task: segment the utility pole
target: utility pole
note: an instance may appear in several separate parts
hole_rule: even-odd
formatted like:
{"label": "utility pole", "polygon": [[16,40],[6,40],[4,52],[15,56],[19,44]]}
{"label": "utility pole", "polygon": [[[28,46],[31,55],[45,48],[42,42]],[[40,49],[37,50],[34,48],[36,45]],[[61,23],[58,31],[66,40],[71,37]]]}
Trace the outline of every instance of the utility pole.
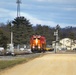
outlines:
{"label": "utility pole", "polygon": [[14,50],[13,47],[14,49],[13,44],[13,32],[11,32],[11,52],[14,52]]}
{"label": "utility pole", "polygon": [[13,44],[13,32],[11,30],[11,44]]}
{"label": "utility pole", "polygon": [[17,2],[17,17],[20,17],[20,8],[21,0],[17,0],[16,4]]}
{"label": "utility pole", "polygon": [[54,50],[56,54],[57,51],[57,47],[58,35],[58,31],[57,29],[54,33],[55,38],[56,37],[55,41],[55,45]]}
{"label": "utility pole", "polygon": [[57,52],[58,46],[59,36],[58,35],[59,25],[57,25],[55,29],[57,30],[54,32],[54,36],[56,37],[55,44],[55,49],[54,47],[55,54]]}
{"label": "utility pole", "polygon": [[10,46],[11,54],[14,55],[14,50],[13,39],[13,35],[12,28],[12,24],[11,26],[11,42]]}

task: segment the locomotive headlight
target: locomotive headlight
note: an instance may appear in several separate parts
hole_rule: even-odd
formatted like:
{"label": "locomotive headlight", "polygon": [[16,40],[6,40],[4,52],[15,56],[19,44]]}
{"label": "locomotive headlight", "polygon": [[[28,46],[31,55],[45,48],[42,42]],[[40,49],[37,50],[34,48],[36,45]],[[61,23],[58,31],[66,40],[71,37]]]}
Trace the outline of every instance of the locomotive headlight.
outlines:
{"label": "locomotive headlight", "polygon": [[40,46],[37,47],[40,49]]}
{"label": "locomotive headlight", "polygon": [[33,48],[35,48],[34,45]]}

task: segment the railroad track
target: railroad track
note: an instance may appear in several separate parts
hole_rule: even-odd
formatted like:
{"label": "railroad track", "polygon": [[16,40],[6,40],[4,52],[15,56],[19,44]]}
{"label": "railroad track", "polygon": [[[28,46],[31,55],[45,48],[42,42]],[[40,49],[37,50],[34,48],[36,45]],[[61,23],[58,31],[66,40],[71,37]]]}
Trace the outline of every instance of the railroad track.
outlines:
{"label": "railroad track", "polygon": [[0,56],[0,60],[11,60],[19,58],[30,58],[42,55],[49,54],[76,54],[76,50],[75,52],[73,51],[74,52],[67,51],[65,52],[61,51],[63,52],[59,52],[55,53],[54,51],[50,52],[40,53],[28,53],[18,54],[15,56],[10,55]]}
{"label": "railroad track", "polygon": [[36,57],[44,54],[42,53],[29,53],[31,54],[27,53],[29,54],[24,54],[13,56],[9,55],[5,56],[0,56],[0,60],[13,60],[19,58],[29,58]]}

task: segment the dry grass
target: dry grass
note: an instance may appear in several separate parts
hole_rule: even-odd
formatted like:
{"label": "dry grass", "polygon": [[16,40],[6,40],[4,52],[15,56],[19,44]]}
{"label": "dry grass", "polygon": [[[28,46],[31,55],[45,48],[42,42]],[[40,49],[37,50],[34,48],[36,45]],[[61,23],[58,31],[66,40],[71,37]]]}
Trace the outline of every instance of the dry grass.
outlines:
{"label": "dry grass", "polygon": [[15,66],[15,65],[24,63],[29,61],[35,58],[42,56],[41,54],[36,54],[38,55],[30,55],[26,57],[21,58],[17,58],[10,60],[0,60],[0,71],[1,71],[7,68]]}
{"label": "dry grass", "polygon": [[6,68],[11,67],[18,64],[22,63],[27,61],[26,57],[24,60],[23,58],[21,59],[9,60],[1,60],[0,63],[0,70],[2,70]]}

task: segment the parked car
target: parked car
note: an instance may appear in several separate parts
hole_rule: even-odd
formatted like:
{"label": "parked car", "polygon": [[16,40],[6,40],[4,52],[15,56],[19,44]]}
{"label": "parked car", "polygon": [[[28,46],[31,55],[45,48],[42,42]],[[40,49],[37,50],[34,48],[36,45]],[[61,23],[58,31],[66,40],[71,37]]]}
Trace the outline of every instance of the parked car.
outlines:
{"label": "parked car", "polygon": [[24,48],[20,48],[21,52],[22,51],[26,50]]}
{"label": "parked car", "polygon": [[4,55],[5,51],[4,53],[4,48],[2,47],[0,47],[0,55]]}

